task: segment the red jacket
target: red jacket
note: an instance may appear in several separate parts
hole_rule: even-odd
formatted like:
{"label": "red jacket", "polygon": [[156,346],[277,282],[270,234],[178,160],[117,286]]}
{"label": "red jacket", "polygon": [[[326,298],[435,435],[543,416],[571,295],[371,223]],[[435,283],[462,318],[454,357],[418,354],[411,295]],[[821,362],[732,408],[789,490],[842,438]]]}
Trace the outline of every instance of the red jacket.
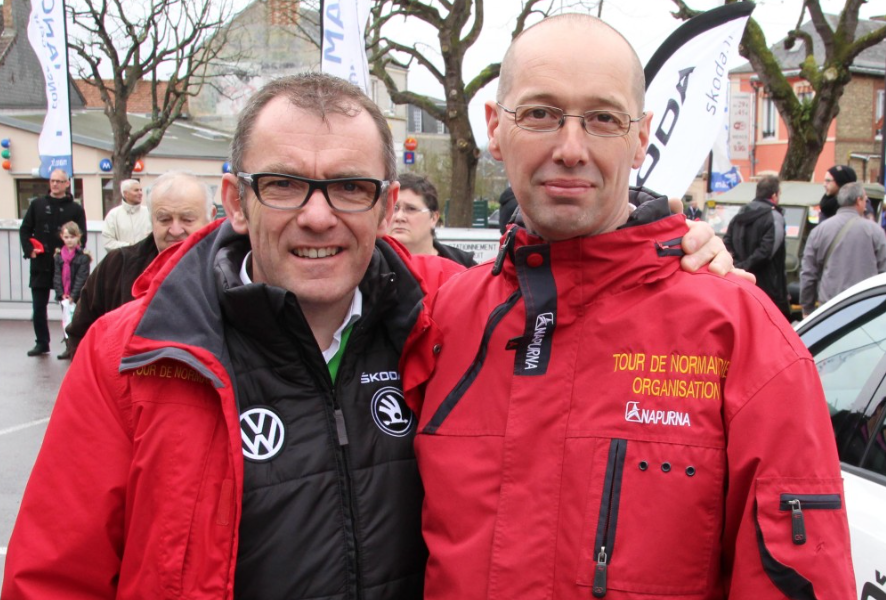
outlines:
{"label": "red jacket", "polygon": [[[62,385],[34,470],[30,478],[9,547],[2,590],[3,600],[102,598],[134,599],[157,598],[223,599],[232,598],[242,494],[243,464],[239,418],[230,374],[209,347],[143,338],[149,305],[161,296],[160,287],[188,253],[203,253],[222,221],[216,222],[160,255],[136,283],[137,299],[100,319],[90,328]],[[218,312],[183,304],[176,309],[188,317],[194,331],[221,330]],[[428,275],[432,290],[459,266],[443,259],[421,261],[416,273]],[[407,348],[429,328],[422,310]],[[200,286],[200,275],[193,273],[194,286]],[[390,243],[406,259],[399,244]]]}
{"label": "red jacket", "polygon": [[686,230],[682,214],[648,225],[549,245],[519,229],[514,253],[506,253],[500,275],[488,263],[456,276],[440,290],[431,313],[443,342],[412,355],[406,365],[412,406],[421,410],[416,450],[426,492],[422,529],[430,551],[424,598],[472,600],[627,598],[714,599],[855,598],[846,515],[834,438],[816,367],[805,347],[761,290],[736,278],[681,272],[676,247]]}

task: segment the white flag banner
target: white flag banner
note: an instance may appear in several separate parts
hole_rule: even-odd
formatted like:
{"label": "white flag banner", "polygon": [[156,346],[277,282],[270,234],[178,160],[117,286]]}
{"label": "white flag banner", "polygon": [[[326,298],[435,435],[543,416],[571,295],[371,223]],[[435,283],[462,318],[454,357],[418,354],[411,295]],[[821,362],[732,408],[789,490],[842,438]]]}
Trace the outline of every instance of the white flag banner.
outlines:
{"label": "white flag banner", "polygon": [[42,131],[37,142],[41,163],[39,171],[41,177],[48,179],[53,170],[62,169],[67,173],[69,178],[73,177],[72,150],[70,123],[69,82],[64,5],[63,0],[33,0],[28,26],[28,38],[40,62],[45,80],[45,86],[47,101],[47,109]]}
{"label": "white flag banner", "polygon": [[711,163],[709,188],[711,192],[723,192],[727,191],[742,181],[741,173],[738,168],[731,163],[728,145],[730,135],[728,119],[722,125],[711,151]]}
{"label": "white flag banner", "polygon": [[323,7],[323,31],[321,57],[321,71],[347,80],[361,88],[368,95],[370,94],[368,65],[365,48],[365,29],[370,13],[370,0],[327,0]]}
{"label": "white flag banner", "polygon": [[644,163],[630,174],[632,185],[643,186],[669,197],[682,197],[698,172],[722,127],[726,113],[728,74],[726,66],[738,48],[747,21],[754,7],[751,2],[739,2],[716,8],[691,19],[675,30],[651,58],[645,69],[647,85],[645,111],[653,113],[649,145]]}

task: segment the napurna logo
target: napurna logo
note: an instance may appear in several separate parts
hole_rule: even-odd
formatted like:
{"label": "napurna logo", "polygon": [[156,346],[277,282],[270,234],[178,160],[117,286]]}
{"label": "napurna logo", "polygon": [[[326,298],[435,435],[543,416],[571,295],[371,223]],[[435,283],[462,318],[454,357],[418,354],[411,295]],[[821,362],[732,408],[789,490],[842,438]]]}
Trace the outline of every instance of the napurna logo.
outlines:
{"label": "napurna logo", "polygon": [[542,350],[542,345],[549,328],[553,326],[554,322],[554,316],[552,312],[546,312],[537,316],[534,333],[531,341],[528,346],[525,359],[524,369],[534,369],[538,368]]}
{"label": "napurna logo", "polygon": [[625,410],[625,420],[629,422],[658,425],[687,427],[691,426],[689,413],[677,411],[653,410],[641,409],[638,401],[628,401]]}
{"label": "napurna logo", "polygon": [[402,391],[394,387],[385,387],[380,389],[374,394],[371,404],[372,415],[375,423],[386,434],[396,437],[404,437],[412,430],[415,418],[413,413],[406,404]]}
{"label": "napurna logo", "polygon": [[285,432],[282,420],[272,409],[265,407],[255,407],[241,414],[240,419],[242,450],[246,459],[258,462],[268,461],[278,455],[283,446],[285,436]]}

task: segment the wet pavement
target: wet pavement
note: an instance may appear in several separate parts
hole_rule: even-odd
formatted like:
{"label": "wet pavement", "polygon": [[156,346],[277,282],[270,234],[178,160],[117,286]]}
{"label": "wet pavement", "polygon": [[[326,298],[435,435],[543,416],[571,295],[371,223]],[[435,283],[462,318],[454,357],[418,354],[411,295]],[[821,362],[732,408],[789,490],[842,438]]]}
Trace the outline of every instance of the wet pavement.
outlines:
{"label": "wet pavement", "polygon": [[49,321],[53,340],[50,354],[37,357],[28,357],[25,352],[34,346],[34,332],[30,321],[0,320],[0,584],[2,580],[8,542],[28,477],[35,461],[57,393],[70,361],[56,359],[56,355],[62,351],[60,322]]}

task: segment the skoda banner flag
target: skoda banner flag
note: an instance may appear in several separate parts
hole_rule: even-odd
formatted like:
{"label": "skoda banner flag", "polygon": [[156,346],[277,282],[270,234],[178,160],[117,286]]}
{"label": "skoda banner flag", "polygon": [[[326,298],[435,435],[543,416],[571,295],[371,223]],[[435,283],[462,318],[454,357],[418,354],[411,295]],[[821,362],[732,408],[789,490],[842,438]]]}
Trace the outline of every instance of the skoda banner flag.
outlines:
{"label": "skoda banner flag", "polygon": [[321,71],[347,80],[361,88],[368,95],[370,94],[368,66],[365,48],[365,29],[370,12],[370,0],[326,0],[321,7],[322,15],[322,34]]}
{"label": "skoda banner flag", "polygon": [[73,177],[72,148],[70,118],[69,91],[65,17],[63,0],[33,0],[28,26],[28,38],[40,62],[45,80],[45,88],[47,100],[47,110],[41,134],[38,141],[38,150],[41,162],[39,173],[42,178],[48,179],[52,170],[61,169],[67,173],[69,178]]}
{"label": "skoda banner flag", "polygon": [[720,132],[726,115],[728,79],[727,64],[737,51],[747,21],[755,5],[749,2],[739,2],[713,9],[689,20],[671,34],[650,60],[645,69],[647,86],[645,111],[653,113],[649,145],[644,163],[631,176],[632,185],[644,186],[669,197],[680,198],[685,194]]}

